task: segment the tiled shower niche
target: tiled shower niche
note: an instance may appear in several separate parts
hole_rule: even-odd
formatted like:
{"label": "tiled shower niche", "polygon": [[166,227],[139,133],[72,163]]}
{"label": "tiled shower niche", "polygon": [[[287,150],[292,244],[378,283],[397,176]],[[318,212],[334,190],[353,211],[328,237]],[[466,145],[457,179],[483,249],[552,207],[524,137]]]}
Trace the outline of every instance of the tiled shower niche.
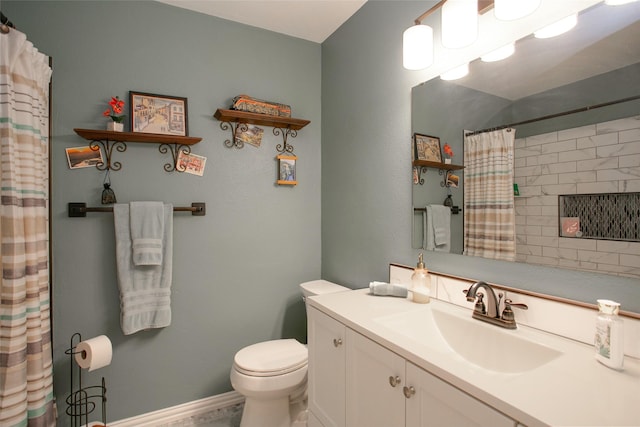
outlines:
{"label": "tiled shower niche", "polygon": [[[640,177],[640,114],[631,117],[515,139],[514,183],[518,184],[520,196],[515,196],[516,222],[516,260],[527,263],[640,278],[640,242],[638,236]],[[559,229],[559,195],[606,197],[600,211],[589,201],[581,200],[587,214],[578,210],[574,212],[562,212],[562,216],[579,218],[582,238],[564,237]],[[607,237],[584,237],[593,234],[611,235],[616,227],[634,231],[636,240],[617,240]],[[620,193],[630,194],[635,200],[633,209],[621,205]],[[614,219],[607,207],[612,207],[618,202],[616,209],[626,213],[624,219]],[[603,233],[590,231],[594,227],[606,227]],[[626,227],[625,220],[635,219],[635,224]],[[616,199],[606,200],[611,194]],[[587,223],[595,221],[593,227]]]}
{"label": "tiled shower niche", "polygon": [[[640,192],[626,193],[559,195],[560,236],[625,241],[640,241],[639,219],[640,215]],[[576,228],[571,232],[572,225]]]}

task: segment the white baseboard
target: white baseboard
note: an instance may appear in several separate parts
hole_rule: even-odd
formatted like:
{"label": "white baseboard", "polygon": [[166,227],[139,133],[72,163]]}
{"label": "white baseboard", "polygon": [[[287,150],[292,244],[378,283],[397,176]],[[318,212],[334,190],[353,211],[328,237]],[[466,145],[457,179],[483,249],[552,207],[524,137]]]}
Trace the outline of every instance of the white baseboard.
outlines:
{"label": "white baseboard", "polygon": [[164,424],[221,409],[244,402],[244,397],[235,391],[225,393],[182,404],[129,418],[113,422],[108,422],[108,427],[154,427],[160,424]]}

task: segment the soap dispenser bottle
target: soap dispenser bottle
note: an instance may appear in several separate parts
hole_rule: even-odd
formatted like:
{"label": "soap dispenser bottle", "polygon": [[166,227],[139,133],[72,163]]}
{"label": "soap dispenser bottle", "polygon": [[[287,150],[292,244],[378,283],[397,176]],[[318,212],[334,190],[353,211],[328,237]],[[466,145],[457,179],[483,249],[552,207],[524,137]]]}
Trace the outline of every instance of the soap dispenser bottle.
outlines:
{"label": "soap dispenser bottle", "polygon": [[420,252],[417,265],[411,277],[411,300],[418,303],[429,303],[431,294],[431,277],[428,272],[423,261],[423,254]]}
{"label": "soap dispenser bottle", "polygon": [[599,362],[614,369],[620,370],[623,369],[624,352],[623,345],[623,321],[618,316],[620,304],[611,300],[597,299],[599,311],[596,320],[595,342],[596,358]]}

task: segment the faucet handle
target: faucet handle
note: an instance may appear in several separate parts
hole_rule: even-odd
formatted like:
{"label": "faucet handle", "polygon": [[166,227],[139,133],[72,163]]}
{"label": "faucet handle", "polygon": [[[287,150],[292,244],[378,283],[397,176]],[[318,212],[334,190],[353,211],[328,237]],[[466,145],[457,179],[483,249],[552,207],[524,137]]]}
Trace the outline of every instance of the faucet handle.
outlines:
{"label": "faucet handle", "polygon": [[486,307],[483,300],[484,294],[478,291],[477,296],[477,300],[474,307],[474,312],[480,314],[485,315],[487,314]]}
{"label": "faucet handle", "polygon": [[505,302],[505,307],[514,307],[519,308],[524,310],[528,310],[528,306],[526,304],[522,303],[513,303],[511,299],[506,299]]}
{"label": "faucet handle", "polygon": [[512,307],[520,308],[526,310],[529,308],[526,304],[518,303],[513,303],[511,299],[505,299],[505,307],[503,311],[501,316],[502,320],[511,322],[515,322],[515,317],[513,312]]}

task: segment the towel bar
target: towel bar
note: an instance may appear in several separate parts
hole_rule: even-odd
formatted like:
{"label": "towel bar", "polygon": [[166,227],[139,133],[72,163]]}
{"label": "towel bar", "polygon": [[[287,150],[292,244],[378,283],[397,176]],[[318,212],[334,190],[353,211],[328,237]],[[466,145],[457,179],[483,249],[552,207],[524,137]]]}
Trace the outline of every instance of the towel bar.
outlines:
{"label": "towel bar", "polygon": [[[462,210],[463,209],[458,206],[452,206],[451,209],[451,213],[454,214],[459,214]],[[414,213],[421,212],[425,212],[426,210],[426,208],[414,208]]]}
{"label": "towel bar", "polygon": [[[113,212],[113,207],[87,207],[85,203],[76,203],[70,202],[68,205],[68,217],[86,217],[86,212]],[[193,216],[206,216],[206,203],[202,202],[193,202],[190,207],[174,207],[173,212],[191,212]]]}

